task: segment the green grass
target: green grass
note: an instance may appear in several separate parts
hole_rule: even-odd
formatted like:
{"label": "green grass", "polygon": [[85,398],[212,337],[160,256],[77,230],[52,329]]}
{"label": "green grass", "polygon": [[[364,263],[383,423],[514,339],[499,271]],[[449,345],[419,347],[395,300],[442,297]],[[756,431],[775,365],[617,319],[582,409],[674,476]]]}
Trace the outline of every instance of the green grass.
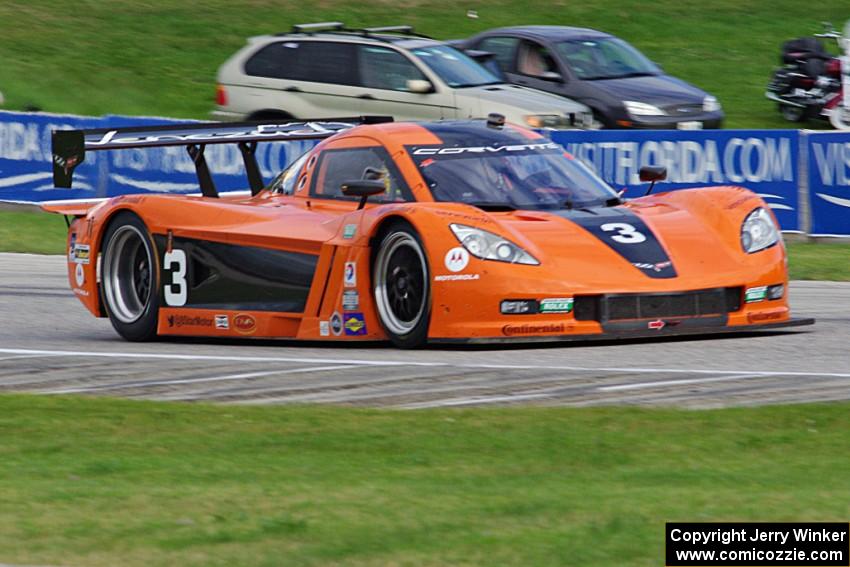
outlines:
{"label": "green grass", "polygon": [[[520,24],[553,24],[586,26],[608,31],[627,39],[670,72],[717,95],[728,113],[727,127],[788,127],[763,94],[783,41],[822,30],[819,22],[831,19],[839,28],[848,15],[845,0],[824,0],[815,6],[796,0],[720,0],[707,4],[701,0],[658,0],[654,2],[603,0],[593,2],[488,0],[471,0],[461,5],[447,0],[415,0],[364,2],[357,0],[325,0],[321,2],[294,2],[290,0],[208,0],[200,2],[115,0],[108,2],[89,0],[75,3],[73,9],[59,8],[54,0],[6,0],[0,4],[0,85],[7,98],[6,108],[19,109],[32,104],[49,111],[96,115],[108,113],[204,118],[213,105],[215,71],[222,62],[245,43],[245,37],[288,30],[294,22],[341,20],[352,26],[411,23],[420,31],[441,38],[464,37],[496,26]],[[478,10],[479,20],[466,18],[467,9]]]}
{"label": "green grass", "polygon": [[850,281],[850,243],[844,242],[795,243],[788,244],[789,258],[789,279],[813,280]]}
{"label": "green grass", "polygon": [[0,210],[0,252],[21,252],[41,254],[62,254],[65,248],[67,229],[63,216],[45,213],[16,212]]}
{"label": "green grass", "polygon": [[[43,213],[0,212],[0,252],[26,252],[44,254],[63,254],[66,240],[66,228],[61,216]],[[789,274],[791,279],[850,281],[850,243],[842,242],[826,243],[788,243],[789,257]]]}
{"label": "green grass", "polygon": [[342,565],[346,566],[529,565],[661,565],[664,521],[845,521],[850,513],[850,455],[850,404],[804,405],[704,411],[608,409],[525,409],[397,412],[335,408],[235,407],[32,396],[1,396],[0,409],[0,561],[5,563],[104,566],[193,565]]}

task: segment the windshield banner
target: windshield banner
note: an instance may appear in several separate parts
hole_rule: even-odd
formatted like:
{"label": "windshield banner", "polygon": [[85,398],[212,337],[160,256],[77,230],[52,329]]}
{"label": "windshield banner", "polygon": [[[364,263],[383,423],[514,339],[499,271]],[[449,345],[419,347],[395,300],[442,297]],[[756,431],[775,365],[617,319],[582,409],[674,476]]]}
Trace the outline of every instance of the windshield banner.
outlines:
{"label": "windshield banner", "polygon": [[806,137],[808,148],[808,183],[811,217],[812,223],[810,233],[815,236],[850,236],[850,132],[807,132]]}
{"label": "windshield banner", "polygon": [[799,133],[795,130],[734,130],[656,131],[624,130],[576,131],[552,131],[550,138],[590,167],[617,190],[626,189],[625,198],[644,196],[650,184],[639,181],[639,169],[643,166],[662,166],[667,168],[667,180],[658,182],[653,192],[659,192],[703,186],[734,185],[746,187],[759,194],[772,208],[784,232],[800,232],[798,196],[798,155]]}
{"label": "windshield banner", "polygon": [[[51,130],[59,129],[117,128],[169,124],[198,123],[194,121],[147,117],[106,116],[93,117],[0,111],[0,200],[37,202],[50,200],[102,198],[125,194],[162,193],[200,193],[193,162],[183,146],[115,150],[87,153],[84,161],[75,172],[72,189],[55,188],[52,179]],[[248,186],[243,159],[236,144],[209,145],[204,153],[219,192],[246,190]],[[264,181],[268,182],[291,162],[317,142],[313,141],[288,141],[257,144],[256,156]]]}

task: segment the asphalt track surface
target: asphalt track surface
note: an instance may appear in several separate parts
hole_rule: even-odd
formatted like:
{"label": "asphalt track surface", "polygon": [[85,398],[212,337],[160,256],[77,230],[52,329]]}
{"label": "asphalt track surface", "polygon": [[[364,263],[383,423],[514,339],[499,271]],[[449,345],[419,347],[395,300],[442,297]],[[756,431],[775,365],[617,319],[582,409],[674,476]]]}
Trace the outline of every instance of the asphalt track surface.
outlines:
{"label": "asphalt track surface", "polygon": [[621,404],[700,408],[850,399],[850,283],[792,282],[790,294],[794,316],[818,318],[815,326],[743,335],[632,341],[624,343],[572,343],[531,346],[443,347],[401,352],[387,344],[343,345],[271,341],[164,340],[152,343],[128,343],[118,337],[107,320],[92,318],[68,289],[64,257],[0,253],[0,391],[94,395],[181,401],[205,400],[223,403],[322,403],[403,408],[458,407],[522,404],[583,406]]}

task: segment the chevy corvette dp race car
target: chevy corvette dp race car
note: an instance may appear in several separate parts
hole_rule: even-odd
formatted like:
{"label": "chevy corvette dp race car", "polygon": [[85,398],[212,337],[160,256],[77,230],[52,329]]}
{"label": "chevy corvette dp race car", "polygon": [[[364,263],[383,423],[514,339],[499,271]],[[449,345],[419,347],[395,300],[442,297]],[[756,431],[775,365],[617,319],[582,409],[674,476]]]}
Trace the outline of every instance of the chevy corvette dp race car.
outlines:
{"label": "chevy corvette dp race car", "polygon": [[[53,132],[54,181],[69,188],[73,171],[89,151],[185,145],[196,164],[201,196],[145,194],[116,197],[97,204],[45,205],[46,210],[74,217],[68,233],[69,280],[75,294],[95,316],[108,317],[119,334],[130,340],[149,340],[159,335],[389,341],[404,348],[432,342],[608,338],[748,330],[812,323],[789,317],[785,250],[772,213],[756,194],[739,187],[703,188],[651,195],[624,202],[613,189],[547,138],[493,116],[486,120],[398,123],[379,117],[270,124],[203,124],[145,128]],[[203,155],[206,144],[239,143],[252,195],[219,197]],[[268,184],[263,182],[253,155],[258,141],[324,139]]]}

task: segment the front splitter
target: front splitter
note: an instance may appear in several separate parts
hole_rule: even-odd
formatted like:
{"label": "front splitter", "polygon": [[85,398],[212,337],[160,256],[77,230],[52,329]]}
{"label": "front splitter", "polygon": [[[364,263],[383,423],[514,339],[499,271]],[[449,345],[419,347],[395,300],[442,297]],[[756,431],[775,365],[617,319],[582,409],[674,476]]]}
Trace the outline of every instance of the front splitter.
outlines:
{"label": "front splitter", "polygon": [[814,325],[815,318],[792,318],[783,322],[761,324],[711,327],[679,327],[671,326],[659,329],[616,331],[595,334],[573,335],[552,335],[497,337],[465,338],[428,338],[428,344],[487,344],[510,343],[567,342],[611,341],[652,338],[660,338],[682,336],[704,336],[722,334],[738,334],[801,326]]}

